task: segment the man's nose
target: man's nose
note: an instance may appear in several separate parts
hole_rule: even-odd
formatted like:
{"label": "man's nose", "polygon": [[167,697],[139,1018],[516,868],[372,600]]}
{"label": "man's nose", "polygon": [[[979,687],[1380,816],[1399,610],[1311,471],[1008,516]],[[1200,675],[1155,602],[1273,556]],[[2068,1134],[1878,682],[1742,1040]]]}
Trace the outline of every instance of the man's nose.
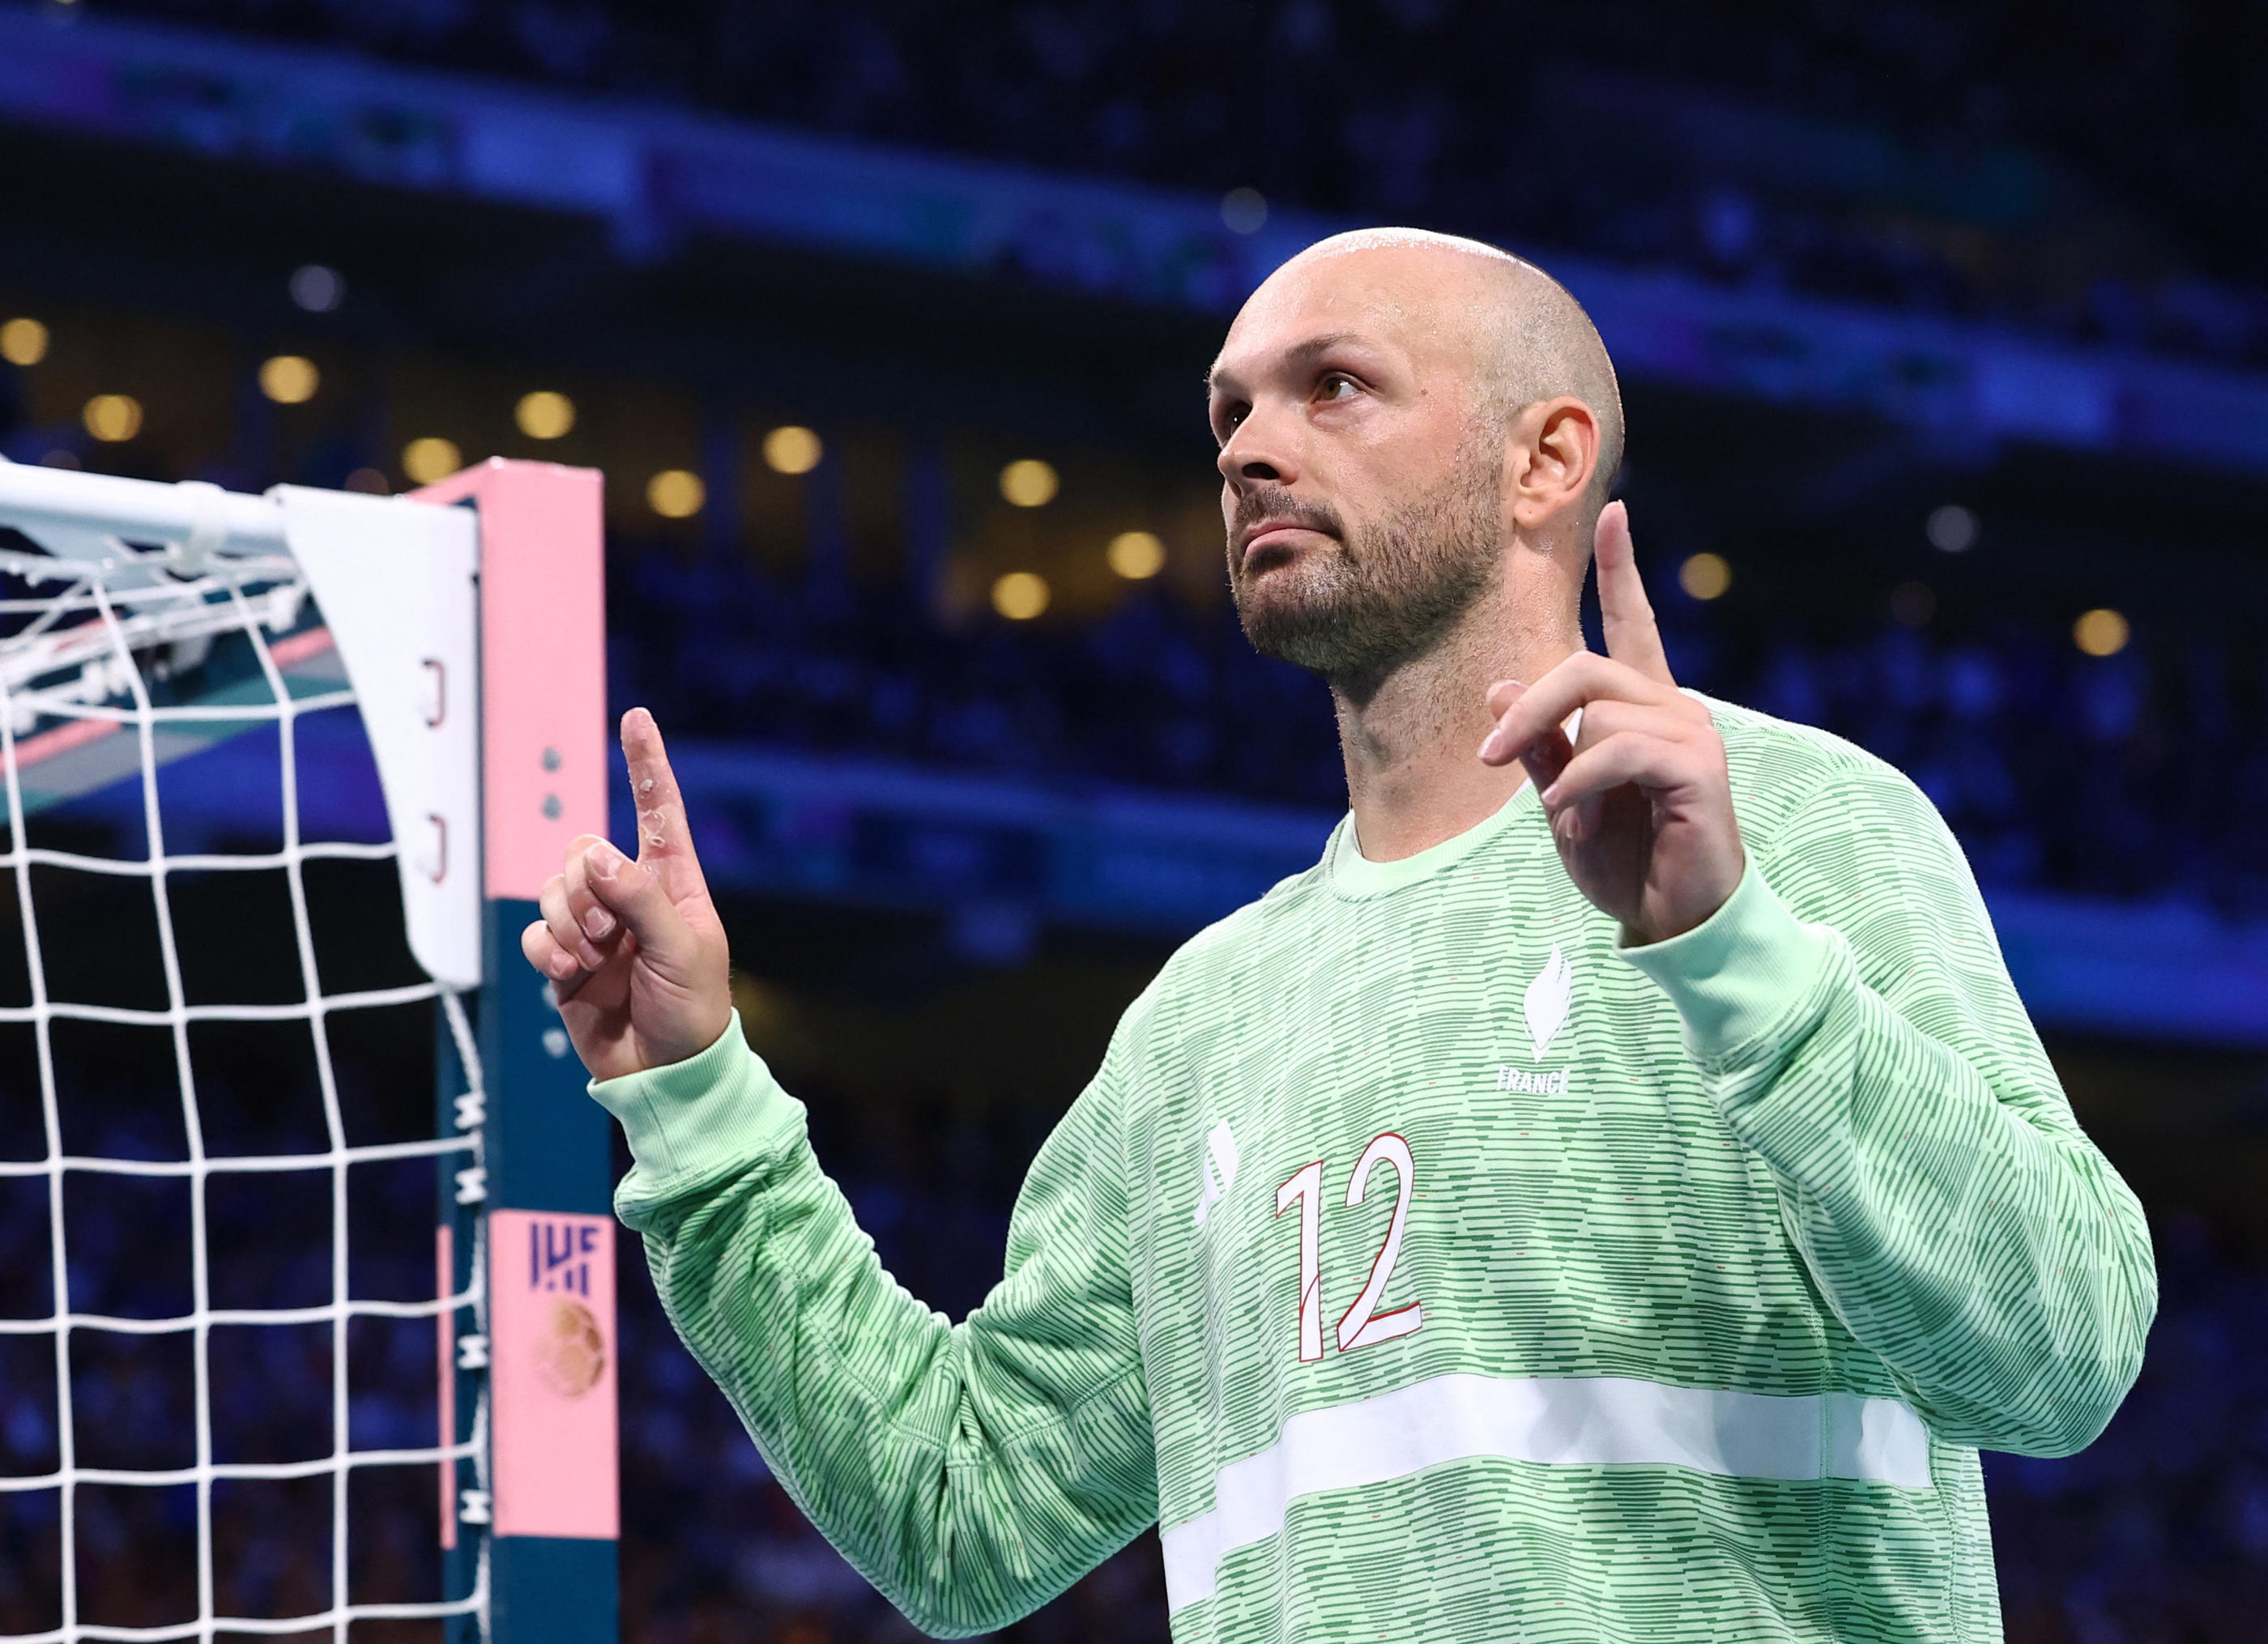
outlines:
{"label": "man's nose", "polygon": [[1292,445],[1281,429],[1265,424],[1257,410],[1242,421],[1219,452],[1218,466],[1225,480],[1238,488],[1263,483],[1286,487],[1296,482],[1300,473]]}

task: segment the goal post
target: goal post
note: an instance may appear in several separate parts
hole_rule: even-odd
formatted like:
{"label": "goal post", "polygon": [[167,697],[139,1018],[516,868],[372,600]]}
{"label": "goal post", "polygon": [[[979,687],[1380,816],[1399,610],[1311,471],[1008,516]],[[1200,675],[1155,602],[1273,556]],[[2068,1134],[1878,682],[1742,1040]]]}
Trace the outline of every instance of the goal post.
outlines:
{"label": "goal post", "polygon": [[[606,831],[607,730],[604,671],[602,498],[596,472],[492,460],[416,494],[427,505],[471,504],[481,518],[481,732],[483,987],[475,1042],[483,1069],[483,1199],[471,1200],[468,1184],[444,1183],[446,1250],[461,1266],[453,1289],[470,1290],[473,1263],[484,1255],[490,1308],[485,1342],[468,1311],[454,1366],[457,1419],[475,1420],[484,1376],[493,1425],[486,1485],[460,1463],[457,1519],[490,1516],[483,1537],[453,1536],[446,1503],[443,1534],[461,1581],[474,1574],[485,1540],[498,1644],[613,1640],[615,1635],[618,1443],[609,1120],[588,1097],[547,982],[523,961],[518,940],[574,836]],[[462,1049],[442,1040],[444,1091]]]}
{"label": "goal post", "polygon": [[[607,1121],[590,1102],[546,985],[519,959],[518,934],[577,833],[604,832],[607,773],[600,476],[551,465],[490,461],[407,498],[279,488],[260,497],[0,463],[0,520],[30,547],[0,547],[0,775],[5,778],[6,872],[22,934],[23,998],[0,996],[0,1024],[36,1046],[33,1103],[45,1152],[0,1156],[0,1187],[44,1194],[48,1308],[0,1316],[0,1348],[52,1347],[50,1463],[0,1479],[0,1504],[52,1501],[57,1580],[52,1623],[18,1640],[162,1639],[325,1631],[344,1644],[355,1622],[427,1618],[458,1640],[596,1644],[616,1638],[616,1343]],[[213,1300],[214,1185],[328,1183],[328,1298],[308,1306],[221,1306]],[[240,1331],[328,1332],[328,1443],[286,1459],[237,1460],[217,1437],[216,1339]],[[301,980],[294,1003],[193,998],[177,949],[175,885],[284,879]],[[320,1141],[286,1152],[208,1148],[198,1035],[253,1026],[304,1032],[321,1094]],[[184,1304],[148,1316],[81,1303],[88,1263],[65,1249],[75,1200],[121,1178],[178,1185],[189,1283]],[[82,1577],[77,1525],[91,1492],[193,1491],[195,1613],[120,1623],[119,1595]],[[75,1407],[82,1356],[113,1341],[185,1343],[193,1432],[180,1437],[180,1465],[106,1466]],[[151,1111],[179,1114],[180,1158],[68,1143],[75,1118],[57,1072],[57,1031],[170,1036],[171,1071],[145,1091]],[[359,1142],[348,1133],[333,1039],[358,1011],[431,1010],[436,1119],[427,1141]],[[83,1000],[48,960],[87,936],[40,923],[43,883],[55,876],[146,887],[164,984],[145,1005]],[[328,1486],[327,1603],[261,1611],[228,1564],[240,1537],[215,1535],[219,1494],[276,1484]],[[166,767],[254,731],[277,749],[281,848],[167,850]],[[392,859],[408,951],[423,983],[357,991],[326,985],[304,881],[311,865]],[[432,1300],[358,1295],[350,1249],[351,1180],[430,1156],[440,1185]],[[440,1427],[429,1443],[357,1442],[349,1367],[360,1327],[431,1320]],[[443,1552],[433,1592],[359,1594],[355,1491],[375,1473],[416,1468],[432,1479]],[[358,711],[387,818],[384,845],[320,837],[300,825],[313,800],[306,724],[350,702]],[[107,853],[37,842],[37,818],[107,799],[132,823]]]}

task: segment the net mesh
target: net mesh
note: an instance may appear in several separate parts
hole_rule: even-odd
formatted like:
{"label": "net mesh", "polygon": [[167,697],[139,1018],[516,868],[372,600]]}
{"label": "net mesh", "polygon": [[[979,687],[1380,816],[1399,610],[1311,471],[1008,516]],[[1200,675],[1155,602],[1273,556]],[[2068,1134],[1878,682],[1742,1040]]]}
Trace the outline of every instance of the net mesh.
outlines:
{"label": "net mesh", "polygon": [[[478,1131],[434,1135],[436,1110],[480,1111],[480,1063],[462,1000],[411,970],[392,892],[394,846],[372,830],[374,777],[338,751],[360,740],[352,694],[290,557],[232,557],[186,570],[178,551],[68,559],[0,546],[0,759],[20,969],[0,992],[0,1028],[23,1052],[0,1075],[9,1119],[1,1163],[0,1493],[0,1640],[438,1637],[445,1617],[465,1616],[485,1635],[485,1560],[461,1596],[444,1596],[432,1514],[467,1457],[484,1490],[484,1406],[460,1443],[436,1424],[436,1332],[463,1307],[485,1328],[477,1249],[465,1291],[432,1295],[433,1180],[481,1166]],[[318,933],[331,905],[310,888],[325,873],[375,876],[343,902],[344,941]],[[425,1083],[410,1105],[397,1086],[403,1039]],[[348,826],[302,825],[361,785]],[[464,1083],[431,1103],[436,1060]],[[248,960],[263,915],[277,952]],[[437,1015],[455,1054],[435,1056]]]}

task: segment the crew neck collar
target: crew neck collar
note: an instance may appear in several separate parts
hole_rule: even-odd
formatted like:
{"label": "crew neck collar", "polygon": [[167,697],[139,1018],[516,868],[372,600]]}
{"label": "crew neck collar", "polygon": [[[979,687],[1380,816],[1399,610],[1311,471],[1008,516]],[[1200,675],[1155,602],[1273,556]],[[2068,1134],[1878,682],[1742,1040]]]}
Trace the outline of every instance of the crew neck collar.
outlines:
{"label": "crew neck collar", "polygon": [[1344,897],[1362,898],[1391,892],[1444,872],[1501,836],[1524,815],[1539,810],[1535,782],[1525,781],[1498,811],[1465,831],[1410,856],[1388,862],[1373,862],[1361,855],[1352,812],[1351,809],[1333,833],[1326,852],[1327,872],[1333,891]]}

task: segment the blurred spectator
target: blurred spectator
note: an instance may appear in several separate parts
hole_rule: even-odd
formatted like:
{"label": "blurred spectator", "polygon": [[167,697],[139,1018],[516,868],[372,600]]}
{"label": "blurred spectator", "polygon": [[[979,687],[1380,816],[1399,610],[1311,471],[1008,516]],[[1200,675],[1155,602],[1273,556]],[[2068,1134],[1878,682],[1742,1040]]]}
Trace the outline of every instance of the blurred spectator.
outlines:
{"label": "blurred spectator", "polygon": [[2085,336],[2237,360],[2268,361],[2268,219],[2251,209],[2241,178],[2268,170],[2268,126],[2257,118],[2268,37],[2209,6],[2063,11],[1924,0],[1887,8],[1770,0],[1732,16],[1707,8],[1607,0],[1564,32],[1506,0],[1235,0],[928,4],[762,0],[114,0],[105,8],[353,48],[916,145],[1219,192],[1242,187],[1316,211],[1424,223],[1528,246],[1689,268],[1708,277],[2008,320]]}
{"label": "blurred spectator", "polygon": [[[1344,804],[1344,777],[1324,688],[1312,677],[1253,654],[1225,601],[1201,611],[1153,584],[1135,589],[1106,620],[1086,628],[981,621],[957,631],[939,627],[896,592],[864,591],[850,606],[774,582],[738,554],[675,555],[624,546],[612,559],[613,686],[622,703],[644,701],[673,731],[827,751],[858,751],[1039,776],[1197,789],[1332,809]],[[2160,652],[2146,633],[2116,656],[2088,657],[2044,620],[2017,613],[1951,642],[1888,620],[1879,630],[1822,644],[1797,633],[1744,636],[1673,591],[1661,598],[1673,665],[1683,684],[1849,738],[1909,773],[1949,819],[1984,883],[2122,897],[2176,895],[2250,918],[2268,914],[2268,873],[2255,844],[2268,830],[2268,679],[2245,680],[2201,642]]]}

